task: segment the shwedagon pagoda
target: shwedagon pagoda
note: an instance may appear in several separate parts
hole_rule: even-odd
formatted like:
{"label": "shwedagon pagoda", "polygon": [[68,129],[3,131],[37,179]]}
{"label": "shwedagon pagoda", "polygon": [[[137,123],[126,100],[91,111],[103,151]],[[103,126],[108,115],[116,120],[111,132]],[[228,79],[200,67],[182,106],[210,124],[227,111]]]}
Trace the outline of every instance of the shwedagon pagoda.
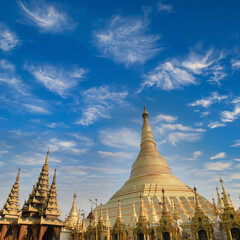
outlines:
{"label": "shwedagon pagoda", "polygon": [[130,177],[120,189],[104,204],[99,205],[86,216],[77,211],[76,196],[74,193],[72,208],[64,221],[60,219],[61,213],[57,198],[57,176],[55,172],[50,186],[49,181],[49,150],[37,182],[21,208],[19,204],[19,188],[20,168],[9,195],[0,212],[0,240],[43,240],[111,240],[177,240],[184,239],[207,240],[240,240],[240,214],[233,205],[230,197],[224,187],[224,181],[220,179],[222,190],[217,190],[217,201],[210,202],[198,193],[196,188],[193,189],[185,184],[172,174],[167,162],[159,153],[156,146],[148,119],[149,115],[144,106],[140,151],[138,156],[132,166]]}

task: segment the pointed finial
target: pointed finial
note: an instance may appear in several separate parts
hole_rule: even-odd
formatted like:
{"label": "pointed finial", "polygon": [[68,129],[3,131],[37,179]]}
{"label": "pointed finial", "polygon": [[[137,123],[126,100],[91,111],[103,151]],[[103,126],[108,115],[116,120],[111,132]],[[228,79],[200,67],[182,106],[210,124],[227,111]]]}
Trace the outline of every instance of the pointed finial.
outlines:
{"label": "pointed finial", "polygon": [[56,180],[56,167],[54,171],[53,181],[55,184]]}
{"label": "pointed finial", "polygon": [[144,119],[146,115],[147,118],[148,116],[148,112],[146,111],[145,104],[144,105],[144,110],[142,116]]}
{"label": "pointed finial", "polygon": [[46,159],[45,162],[45,164],[48,164],[49,156],[49,154],[50,152],[48,148]]}
{"label": "pointed finial", "polygon": [[220,178],[220,182],[222,187],[223,196],[223,200],[224,206],[230,206],[231,205],[229,200],[228,196],[224,187],[223,180],[224,179]]}
{"label": "pointed finial", "polygon": [[163,204],[161,205],[163,205],[162,212],[165,213],[167,212],[167,208],[165,198],[165,191],[163,187],[162,188],[162,195],[163,201],[162,199]]}
{"label": "pointed finial", "polygon": [[16,179],[16,182],[19,182],[20,174],[20,169],[19,167],[18,172]]}
{"label": "pointed finial", "polygon": [[99,221],[103,221],[103,217],[102,208],[102,202],[100,205],[100,212]]}
{"label": "pointed finial", "polygon": [[118,203],[118,219],[122,219],[121,205],[121,201],[119,198]]}

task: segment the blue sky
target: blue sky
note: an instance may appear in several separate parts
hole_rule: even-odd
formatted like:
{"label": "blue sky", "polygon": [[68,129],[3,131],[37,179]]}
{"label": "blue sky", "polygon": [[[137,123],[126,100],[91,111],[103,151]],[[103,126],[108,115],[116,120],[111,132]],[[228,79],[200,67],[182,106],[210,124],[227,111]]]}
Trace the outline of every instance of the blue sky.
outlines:
{"label": "blue sky", "polygon": [[87,211],[90,207],[88,198],[97,198],[104,203],[128,179],[131,166],[138,155],[142,120],[141,116],[144,103],[150,115],[149,118],[159,151],[168,161],[173,173],[190,186],[196,185],[200,193],[209,199],[215,194],[215,188],[219,183],[220,175],[225,181],[226,187],[237,207],[239,202],[240,136],[239,120],[240,116],[240,53],[239,46],[240,34],[239,3],[235,1],[183,1],[89,1],[0,1],[0,171],[1,188],[0,204],[4,203],[16,176],[18,167],[21,166],[20,196],[22,204],[32,190],[32,185],[36,182],[48,148],[50,149],[50,179],[56,166],[57,170],[57,182],[60,206],[63,212],[62,218],[69,211],[75,189],[78,196],[78,205]]}

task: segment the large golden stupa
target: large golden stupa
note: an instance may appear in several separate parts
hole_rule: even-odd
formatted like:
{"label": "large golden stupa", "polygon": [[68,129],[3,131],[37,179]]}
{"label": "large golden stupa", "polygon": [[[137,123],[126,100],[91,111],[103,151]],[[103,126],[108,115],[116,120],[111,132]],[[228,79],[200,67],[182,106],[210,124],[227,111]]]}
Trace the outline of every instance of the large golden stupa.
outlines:
{"label": "large golden stupa", "polygon": [[[143,198],[146,217],[152,222],[157,221],[156,217],[161,215],[162,188],[166,189],[165,190],[166,199],[169,210],[172,212],[174,207],[177,208],[182,223],[189,222],[189,219],[193,217],[195,207],[194,190],[173,175],[166,160],[160,155],[156,147],[156,144],[154,140],[151,127],[148,120],[148,113],[144,106],[144,111],[142,115],[143,119],[143,122],[141,138],[140,151],[138,156],[132,166],[130,177],[125,183],[109,200],[103,207],[103,209],[108,209],[109,217],[112,225],[116,221],[117,215],[118,201],[121,200],[122,212],[122,216],[125,224],[131,224],[134,217],[139,216],[140,202],[140,194]],[[213,220],[213,204],[199,194],[199,201],[205,213]]]}

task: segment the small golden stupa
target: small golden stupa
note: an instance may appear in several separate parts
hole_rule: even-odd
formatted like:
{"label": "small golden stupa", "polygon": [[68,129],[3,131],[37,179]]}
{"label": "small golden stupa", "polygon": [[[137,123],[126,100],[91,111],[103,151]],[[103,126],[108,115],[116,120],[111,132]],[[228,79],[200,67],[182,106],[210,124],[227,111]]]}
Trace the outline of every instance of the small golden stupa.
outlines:
{"label": "small golden stupa", "polygon": [[[139,216],[140,200],[142,198],[144,206],[144,211],[147,218],[152,217],[153,213],[155,212],[157,216],[161,215],[162,209],[162,187],[165,191],[167,209],[172,213],[177,210],[180,218],[180,223],[189,222],[189,219],[193,217],[195,207],[194,190],[185,184],[175,176],[173,175],[167,162],[159,153],[156,147],[156,144],[154,140],[151,127],[148,120],[149,115],[144,105],[144,111],[142,115],[143,120],[140,149],[139,155],[133,164],[129,179],[125,183],[109,200],[103,207],[103,209],[108,209],[109,218],[112,226],[116,220],[117,214],[118,203],[121,199],[122,213],[122,218],[126,224],[130,224],[135,219],[136,211],[137,209],[137,216]],[[198,199],[203,210],[212,220],[213,216],[213,206],[211,202],[199,195]]]}

